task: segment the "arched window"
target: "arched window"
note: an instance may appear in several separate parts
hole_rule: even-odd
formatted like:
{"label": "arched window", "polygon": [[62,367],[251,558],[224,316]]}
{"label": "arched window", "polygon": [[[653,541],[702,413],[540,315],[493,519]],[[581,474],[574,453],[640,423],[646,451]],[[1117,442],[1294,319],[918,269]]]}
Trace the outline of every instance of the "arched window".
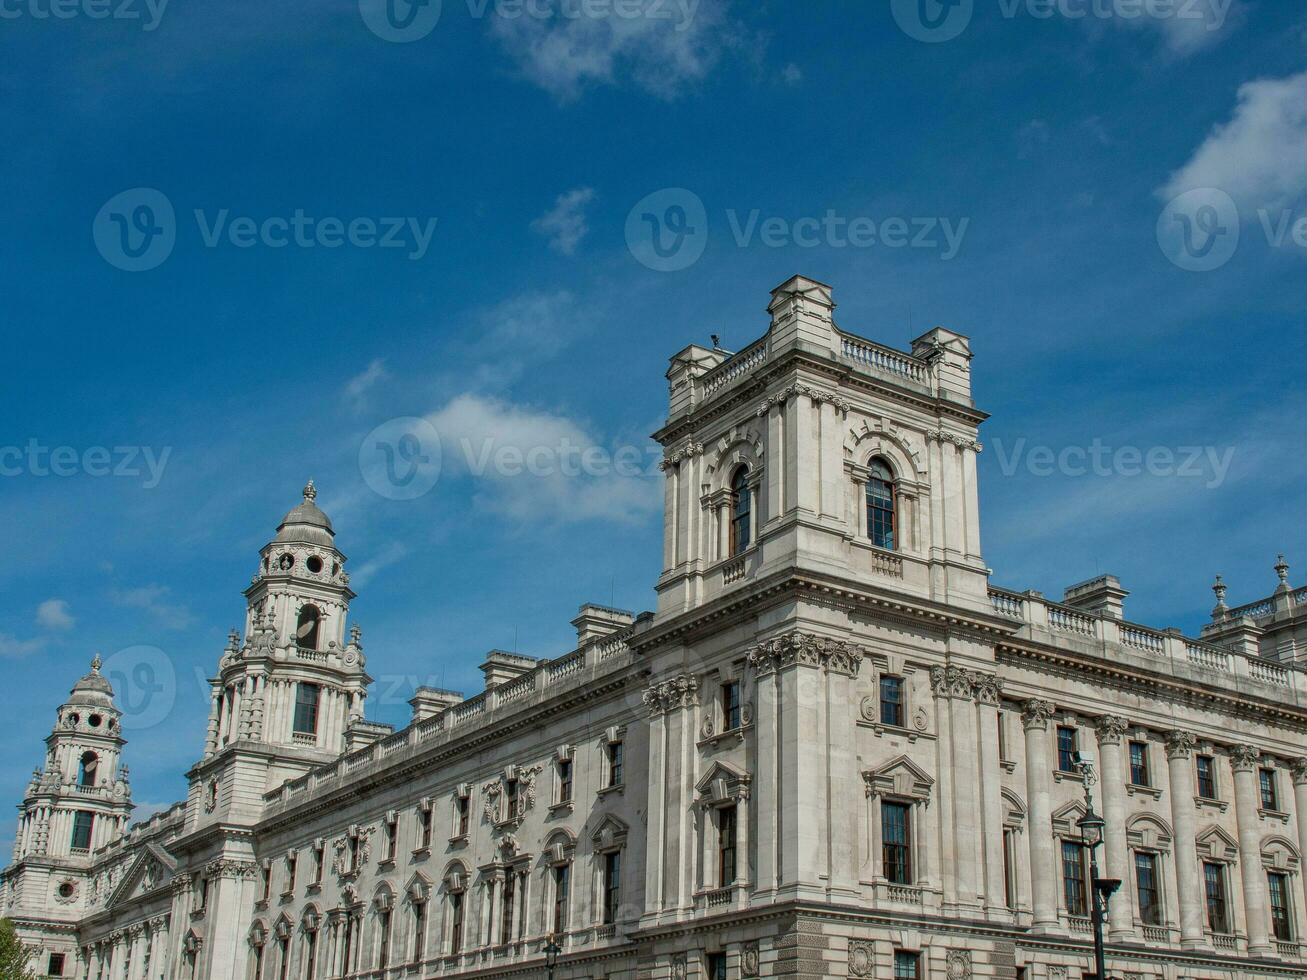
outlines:
{"label": "arched window", "polygon": [[98,757],[95,752],[87,751],[80,757],[78,771],[78,785],[91,787],[96,785],[96,779],[98,764]]}
{"label": "arched window", "polygon": [[884,460],[875,457],[869,464],[870,473],[866,488],[867,523],[869,537],[874,546],[894,551],[897,543],[895,497],[895,484],[892,471]]}
{"label": "arched window", "polygon": [[736,472],[731,485],[731,517],[730,556],[741,554],[749,545],[751,540],[751,493],[748,484],[749,471],[747,467],[741,466]]}
{"label": "arched window", "polygon": [[321,614],[317,607],[310,605],[305,605],[299,614],[296,632],[296,642],[299,647],[314,650],[318,649],[318,637]]}

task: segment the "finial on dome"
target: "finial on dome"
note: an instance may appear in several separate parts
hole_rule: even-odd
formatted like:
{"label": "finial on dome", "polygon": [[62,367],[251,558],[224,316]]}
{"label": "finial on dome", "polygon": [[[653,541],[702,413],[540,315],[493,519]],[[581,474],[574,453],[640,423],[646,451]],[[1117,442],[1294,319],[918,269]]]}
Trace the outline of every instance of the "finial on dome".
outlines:
{"label": "finial on dome", "polygon": [[306,501],[311,502],[315,500],[317,495],[317,492],[314,481],[311,477],[303,490],[303,496]]}
{"label": "finial on dome", "polygon": [[98,674],[102,665],[102,661],[97,651],[94,656],[91,665],[91,670],[93,674]]}
{"label": "finial on dome", "polygon": [[1287,587],[1288,581],[1288,572],[1290,567],[1286,561],[1284,555],[1280,554],[1274,567],[1281,584]]}

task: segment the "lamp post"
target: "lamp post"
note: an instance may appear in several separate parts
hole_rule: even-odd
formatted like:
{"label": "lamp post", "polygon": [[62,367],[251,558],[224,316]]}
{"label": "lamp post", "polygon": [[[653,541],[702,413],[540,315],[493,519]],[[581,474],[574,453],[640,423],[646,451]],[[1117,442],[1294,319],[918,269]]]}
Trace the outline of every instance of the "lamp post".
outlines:
{"label": "lamp post", "polygon": [[545,954],[548,980],[554,980],[555,969],[558,955],[561,951],[561,947],[557,943],[552,932],[547,938],[547,942],[543,950]]}
{"label": "lamp post", "polygon": [[1106,974],[1103,923],[1110,898],[1122,884],[1119,879],[1100,879],[1097,861],[1097,848],[1103,844],[1105,820],[1094,811],[1091,788],[1096,779],[1092,758],[1076,752],[1075,763],[1083,779],[1085,798],[1085,813],[1077,822],[1085,846],[1089,852],[1090,862],[1091,920],[1093,932],[1096,980],[1108,980]]}

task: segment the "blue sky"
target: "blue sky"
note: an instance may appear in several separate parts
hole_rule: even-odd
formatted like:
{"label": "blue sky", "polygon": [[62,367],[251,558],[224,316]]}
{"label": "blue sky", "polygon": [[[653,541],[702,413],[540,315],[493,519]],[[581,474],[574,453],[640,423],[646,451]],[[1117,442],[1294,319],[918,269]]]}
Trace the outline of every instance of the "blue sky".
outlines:
{"label": "blue sky", "polygon": [[[260,548],[311,475],[350,559],[374,689],[369,716],[402,725],[414,682],[478,690],[481,656],[495,646],[548,657],[569,649],[576,606],[586,600],[650,609],[660,562],[660,492],[656,474],[477,475],[457,451],[461,439],[645,451],[665,409],[667,356],[714,333],[736,349],[764,331],[767,290],[797,271],[834,284],[843,328],[898,347],[938,323],[973,337],[976,398],[989,413],[981,469],[984,548],[998,584],[1059,594],[1069,583],[1110,570],[1130,589],[1129,618],[1195,632],[1212,606],[1211,577],[1223,572],[1235,603],[1269,594],[1279,551],[1304,582],[1302,312],[1307,306],[1307,196],[1307,17],[1291,3],[1211,0],[1202,19],[1125,15],[1131,0],[1065,1],[1046,18],[1038,1],[973,0],[959,36],[936,44],[911,37],[912,3],[702,2],[624,17],[609,4],[568,17],[550,0],[517,17],[512,6],[445,0],[429,34],[397,44],[379,37],[376,0],[282,3],[72,5],[66,18],[47,17],[48,0],[0,3],[0,284],[9,373],[0,392],[1,446],[24,450],[0,458],[0,656],[7,723],[0,796],[17,802],[58,704],[94,653],[155,647],[155,710],[129,732],[135,799],[151,807],[178,798],[203,739],[208,694],[198,680],[214,668]],[[374,428],[400,416],[430,419],[443,440],[441,479],[416,500],[375,493],[359,468],[359,447]],[[671,272],[648,267],[627,241],[628,214],[642,198],[668,188],[703,207],[696,260]],[[1097,445],[1178,452],[1169,471],[1044,474],[1035,454]],[[170,251],[152,268],[134,272],[112,235],[135,221],[143,187],[171,206]],[[1202,236],[1220,219],[1213,267],[1194,272],[1174,250],[1185,209]],[[830,215],[886,233],[871,244],[811,231]],[[60,477],[29,461],[28,445],[72,451]],[[918,247],[898,246],[887,218],[937,230]],[[279,245],[297,212],[312,223],[311,246]],[[391,248],[378,245],[390,218],[403,218]]]}

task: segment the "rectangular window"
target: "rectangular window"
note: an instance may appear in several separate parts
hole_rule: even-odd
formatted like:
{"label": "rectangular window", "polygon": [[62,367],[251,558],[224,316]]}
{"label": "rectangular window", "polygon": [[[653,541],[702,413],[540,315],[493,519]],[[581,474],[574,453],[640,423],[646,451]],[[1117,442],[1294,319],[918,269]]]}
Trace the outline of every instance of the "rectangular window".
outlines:
{"label": "rectangular window", "polygon": [[1205,861],[1203,866],[1208,923],[1209,930],[1214,933],[1227,934],[1231,931],[1227,911],[1224,865]]}
{"label": "rectangular window", "polygon": [[621,899],[620,894],[621,854],[615,851],[604,855],[603,900],[603,925],[613,924],[617,921],[618,909]]}
{"label": "rectangular window", "polygon": [[517,780],[508,780],[505,786],[505,819],[513,819],[518,815],[519,801],[519,784]]}
{"label": "rectangular window", "polygon": [[881,807],[882,829],[882,855],[885,879],[894,884],[912,884],[913,878],[911,855],[911,814],[909,805],[897,802],[883,801]]}
{"label": "rectangular window", "polygon": [[1151,853],[1135,852],[1135,869],[1139,914],[1143,924],[1156,926],[1162,924],[1157,856]]}
{"label": "rectangular window", "polygon": [[425,900],[413,903],[414,929],[414,941],[412,962],[419,963],[425,958],[426,926],[426,914],[427,906]]}
{"label": "rectangular window", "polygon": [[51,953],[49,956],[47,974],[53,977],[60,977],[64,975],[65,954],[61,953]]}
{"label": "rectangular window", "polygon": [[1086,873],[1086,848],[1079,843],[1062,842],[1062,858],[1064,889],[1064,902],[1067,913],[1073,916],[1084,916],[1088,914],[1088,877]]}
{"label": "rectangular window", "polygon": [[723,724],[723,731],[730,731],[740,728],[742,723],[741,710],[740,685],[736,682],[730,682],[722,685],[721,690],[721,700]]}
{"label": "rectangular window", "polygon": [[1003,860],[1005,903],[1007,908],[1012,909],[1016,907],[1015,869],[1013,864],[1014,842],[1015,831],[1011,829],[1003,829]]}
{"label": "rectangular window", "polygon": [[718,809],[718,831],[719,870],[718,883],[719,887],[726,887],[735,881],[737,869],[736,843],[737,839],[737,814],[735,805]]}
{"label": "rectangular window", "polygon": [[1268,872],[1268,892],[1273,930],[1276,939],[1283,942],[1292,942],[1293,938],[1289,901],[1288,877],[1282,873]]}
{"label": "rectangular window", "polygon": [[293,732],[301,734],[316,734],[317,729],[320,689],[318,685],[302,682],[296,684],[296,699]]}
{"label": "rectangular window", "polygon": [[207,907],[207,899],[209,882],[207,877],[201,876],[199,880],[196,904],[197,909],[202,910]]}
{"label": "rectangular window", "polygon": [[1272,811],[1279,811],[1278,789],[1275,770],[1268,768],[1261,768],[1259,772],[1259,782],[1261,805],[1262,809]]}
{"label": "rectangular window", "polygon": [[516,899],[516,887],[517,875],[511,871],[505,876],[501,897],[501,916],[499,940],[501,944],[511,942],[513,938],[513,928]]}
{"label": "rectangular window", "polygon": [[470,798],[466,795],[459,795],[456,799],[456,836],[463,837],[467,836],[469,831],[470,809]]}
{"label": "rectangular window", "polygon": [[318,885],[322,884],[324,870],[325,856],[325,845],[318,844],[313,848],[313,858],[314,862],[313,871],[313,884]]}
{"label": "rectangular window", "polygon": [[882,675],[879,684],[880,721],[883,725],[902,728],[904,724],[903,679],[896,676]]}
{"label": "rectangular window", "polygon": [[1213,757],[1209,755],[1197,755],[1196,760],[1197,794],[1200,798],[1213,800],[1217,799],[1217,791],[1214,761]]}
{"label": "rectangular window", "polygon": [[75,811],[71,842],[71,847],[75,850],[90,850],[95,816],[91,811]]}
{"label": "rectangular window", "polygon": [[1000,710],[996,713],[998,749],[998,753],[1000,761],[1007,761],[1009,758],[1007,746],[1007,717],[1006,712]]}
{"label": "rectangular window", "polygon": [[558,778],[559,784],[558,803],[570,802],[573,797],[573,768],[571,760],[559,760],[558,765]]}
{"label": "rectangular window", "polygon": [[296,882],[298,859],[297,851],[287,856],[286,873],[287,882],[285,891],[289,894],[294,892]]}
{"label": "rectangular window", "polygon": [[290,956],[290,941],[289,937],[284,937],[279,940],[279,970],[278,972],[279,980],[288,980],[288,975]]}
{"label": "rectangular window", "polygon": [[305,946],[305,967],[304,980],[315,980],[316,968],[317,940],[318,935],[316,930],[306,935]]}
{"label": "rectangular window", "polygon": [[552,932],[559,937],[567,931],[568,921],[568,904],[570,897],[571,864],[563,864],[555,867],[553,872],[554,880],[554,903],[552,923]]}
{"label": "rectangular window", "polygon": [[1077,736],[1077,729],[1070,726],[1057,726],[1058,769],[1063,772],[1076,772]]}
{"label": "rectangular window", "polygon": [[624,753],[624,747],[621,741],[609,743],[607,748],[609,776],[608,787],[614,787],[621,785],[623,781]]}
{"label": "rectangular window", "polygon": [[265,862],[261,870],[262,884],[262,899],[265,903],[270,899],[272,888],[272,872],[271,861]]}
{"label": "rectangular window", "polygon": [[432,809],[429,805],[423,807],[419,812],[420,817],[419,848],[426,849],[430,847],[432,836]]}
{"label": "rectangular window", "polygon": [[451,907],[451,930],[450,949],[451,955],[457,955],[461,952],[463,939],[463,903],[464,895],[458,891],[450,895]]}
{"label": "rectangular window", "polygon": [[379,911],[378,916],[379,935],[378,968],[383,971],[387,968],[389,961],[392,918],[392,910],[387,908]]}
{"label": "rectangular window", "polygon": [[1149,764],[1148,746],[1146,742],[1136,741],[1130,741],[1129,748],[1130,782],[1137,786],[1151,786],[1151,776]]}
{"label": "rectangular window", "polygon": [[919,971],[920,957],[918,953],[898,950],[894,952],[893,973],[894,980],[919,980],[920,975]]}
{"label": "rectangular window", "polygon": [[254,947],[254,955],[253,980],[262,980],[263,973],[264,951],[264,947],[261,943]]}
{"label": "rectangular window", "polygon": [[398,841],[398,817],[396,816],[387,820],[384,825],[385,843],[386,847],[385,856],[385,860],[390,861],[394,861],[397,855]]}
{"label": "rectangular window", "polygon": [[360,856],[361,852],[359,836],[355,833],[351,833],[348,837],[349,858],[350,856],[349,867],[350,871],[357,871],[359,868]]}
{"label": "rectangular window", "polygon": [[727,980],[727,959],[725,953],[712,953],[707,955],[707,976],[708,980]]}

